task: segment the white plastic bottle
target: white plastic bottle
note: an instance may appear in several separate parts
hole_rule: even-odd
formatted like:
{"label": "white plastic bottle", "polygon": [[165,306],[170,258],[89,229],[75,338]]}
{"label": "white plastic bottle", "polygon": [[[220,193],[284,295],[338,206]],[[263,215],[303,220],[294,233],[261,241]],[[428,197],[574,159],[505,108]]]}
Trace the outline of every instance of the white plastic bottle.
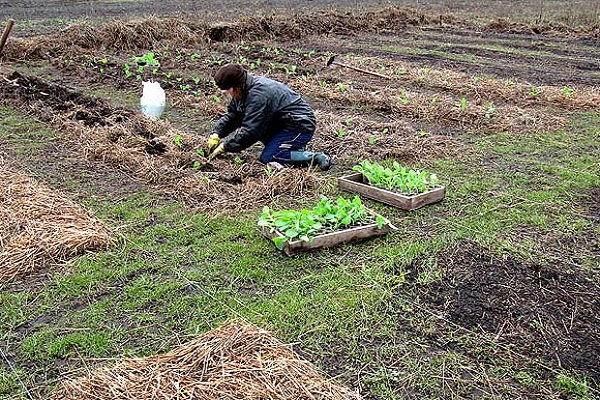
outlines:
{"label": "white plastic bottle", "polygon": [[155,119],[159,119],[164,110],[166,102],[166,95],[159,82],[144,81],[143,84],[143,92],[140,100],[141,112],[146,116]]}

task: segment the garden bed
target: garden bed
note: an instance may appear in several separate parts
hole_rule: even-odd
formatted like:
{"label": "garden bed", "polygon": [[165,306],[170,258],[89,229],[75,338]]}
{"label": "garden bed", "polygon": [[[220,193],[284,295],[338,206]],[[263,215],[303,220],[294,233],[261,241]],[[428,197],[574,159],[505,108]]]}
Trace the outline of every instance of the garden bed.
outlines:
{"label": "garden bed", "polygon": [[341,189],[350,192],[357,193],[374,200],[406,210],[414,210],[429,204],[435,203],[441,201],[445,196],[445,185],[423,193],[409,196],[376,187],[366,183],[362,172],[349,175],[338,178],[338,184]]}

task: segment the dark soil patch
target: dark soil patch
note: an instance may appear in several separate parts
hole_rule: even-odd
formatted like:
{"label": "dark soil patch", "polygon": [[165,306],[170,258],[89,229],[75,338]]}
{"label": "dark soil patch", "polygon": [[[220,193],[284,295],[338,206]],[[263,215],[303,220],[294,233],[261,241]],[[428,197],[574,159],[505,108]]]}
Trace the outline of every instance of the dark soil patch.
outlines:
{"label": "dark soil patch", "polygon": [[9,75],[0,87],[4,103],[13,103],[19,108],[25,108],[20,105],[26,104],[30,106],[36,106],[44,112],[37,112],[35,116],[45,121],[51,121],[58,114],[65,115],[74,120],[80,121],[87,127],[112,125],[119,123],[131,117],[132,112],[124,109],[115,109],[107,102],[101,99],[90,97],[68,87],[36,77],[24,75],[16,71]]}
{"label": "dark soil patch", "polygon": [[589,202],[585,203],[583,207],[587,210],[586,214],[586,218],[591,220],[599,224],[600,224],[600,186],[589,191]]}
{"label": "dark soil patch", "polygon": [[600,291],[600,286],[592,277],[580,272],[570,272],[562,265],[537,266],[525,264],[509,256],[495,255],[473,243],[465,243],[453,254],[446,254],[440,258],[439,264],[446,274],[443,282],[431,285],[423,297],[426,302],[445,315],[448,320],[469,329],[479,329],[492,335],[500,343],[511,347],[518,353],[535,358],[541,358],[566,368],[580,371],[600,382],[600,300],[597,295]]}

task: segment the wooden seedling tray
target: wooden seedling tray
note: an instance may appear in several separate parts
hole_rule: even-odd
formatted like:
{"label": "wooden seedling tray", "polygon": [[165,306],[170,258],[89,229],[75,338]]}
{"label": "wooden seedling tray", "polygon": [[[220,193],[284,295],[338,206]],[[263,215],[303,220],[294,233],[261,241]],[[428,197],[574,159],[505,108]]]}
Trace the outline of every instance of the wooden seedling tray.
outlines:
{"label": "wooden seedling tray", "polygon": [[[311,242],[297,240],[284,243],[283,251],[288,255],[314,250],[320,248],[330,247],[345,243],[354,242],[373,237],[385,235],[390,231],[390,226],[388,222],[379,229],[376,223],[370,224],[338,231],[321,235],[315,236]],[[282,233],[276,230],[272,232],[269,227],[262,227],[262,234],[271,240],[275,237],[284,237]]]}
{"label": "wooden seedling tray", "polygon": [[338,184],[340,189],[360,194],[377,201],[406,210],[414,210],[429,204],[441,201],[445,196],[445,185],[427,192],[411,196],[408,196],[376,187],[364,182],[363,173],[356,173],[354,174],[338,178]]}

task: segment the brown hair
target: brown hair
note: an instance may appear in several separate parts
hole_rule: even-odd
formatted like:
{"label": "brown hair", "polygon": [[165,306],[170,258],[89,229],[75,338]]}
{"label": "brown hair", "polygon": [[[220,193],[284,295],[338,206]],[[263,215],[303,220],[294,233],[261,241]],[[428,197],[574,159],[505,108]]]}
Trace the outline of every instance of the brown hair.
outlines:
{"label": "brown hair", "polygon": [[241,87],[245,84],[246,76],[246,71],[241,65],[237,64],[228,64],[219,68],[214,75],[214,79],[216,84],[219,88],[223,90],[227,90],[233,87]]}

